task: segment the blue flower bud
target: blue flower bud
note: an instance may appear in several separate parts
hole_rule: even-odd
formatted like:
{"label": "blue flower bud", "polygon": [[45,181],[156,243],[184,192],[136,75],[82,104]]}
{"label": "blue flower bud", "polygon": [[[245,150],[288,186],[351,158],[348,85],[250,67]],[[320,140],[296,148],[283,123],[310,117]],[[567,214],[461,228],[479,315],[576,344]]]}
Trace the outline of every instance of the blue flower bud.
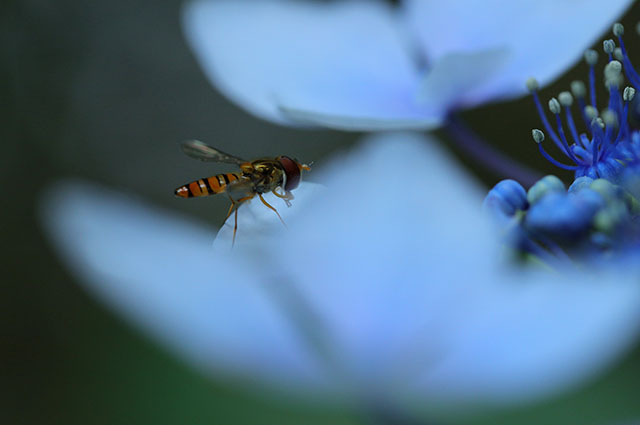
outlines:
{"label": "blue flower bud", "polygon": [[604,204],[602,197],[594,191],[589,189],[585,189],[571,196],[565,193],[557,192],[549,193],[530,208],[525,219],[525,227],[535,232],[540,232],[555,239],[567,240],[581,238],[590,227],[593,219],[600,206]]}
{"label": "blue flower bud", "polygon": [[490,190],[483,203],[483,208],[493,214],[503,214],[509,217],[513,216],[518,210],[525,210],[528,208],[527,195],[523,187],[516,181],[508,179],[498,183]]}

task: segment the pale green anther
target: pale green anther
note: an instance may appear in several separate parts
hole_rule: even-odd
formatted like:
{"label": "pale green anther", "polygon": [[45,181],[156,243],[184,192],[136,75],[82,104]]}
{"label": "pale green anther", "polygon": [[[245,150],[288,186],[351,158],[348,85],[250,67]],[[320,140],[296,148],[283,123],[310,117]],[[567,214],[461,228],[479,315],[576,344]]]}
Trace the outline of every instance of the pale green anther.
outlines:
{"label": "pale green anther", "polygon": [[623,92],[623,99],[625,102],[629,102],[634,98],[636,90],[632,87],[629,87],[629,86],[625,88]]}
{"label": "pale green anther", "polygon": [[624,26],[620,23],[615,23],[613,26],[613,33],[616,37],[620,37],[623,36],[624,32]]}
{"label": "pale green anther", "polygon": [[621,74],[622,69],[622,65],[619,61],[615,60],[612,60],[605,66],[604,71],[605,78],[606,80],[611,79],[617,79]]}
{"label": "pale green anther", "polygon": [[553,175],[547,175],[538,181],[528,190],[527,195],[527,199],[530,205],[533,205],[545,196],[550,193],[557,192],[561,192],[565,193],[566,189],[563,182],[557,177]]}
{"label": "pale green anther", "polygon": [[604,70],[605,80],[605,85],[608,89],[611,84],[617,87],[622,83],[622,73],[621,75],[622,68],[622,64],[616,60],[612,60],[606,65]]}
{"label": "pale green anther", "polygon": [[538,129],[533,129],[532,132],[532,136],[534,140],[537,144],[539,144],[543,142],[545,138],[544,132]]}
{"label": "pale green anther", "polygon": [[571,90],[573,94],[576,98],[584,98],[586,95],[586,89],[585,85],[582,81],[578,80],[576,80],[571,82]]}
{"label": "pale green anther", "polygon": [[609,72],[612,73],[620,73],[622,70],[622,63],[616,60],[611,60],[605,67],[605,73]]}
{"label": "pale green anther", "polygon": [[607,126],[616,126],[618,125],[618,121],[617,114],[613,111],[612,110],[607,108],[603,111],[601,115],[604,122]]}
{"label": "pale green anther", "polygon": [[619,61],[622,62],[624,59],[621,48],[617,47],[616,47],[613,54],[614,58]]}
{"label": "pale green anther", "polygon": [[589,120],[593,120],[594,119],[598,116],[598,112],[596,108],[590,105],[586,105],[584,109],[585,115]]}
{"label": "pale green anther", "polygon": [[614,52],[616,45],[615,47],[615,43],[612,39],[608,39],[603,42],[603,48],[606,54],[611,54]]}
{"label": "pale green anther", "polygon": [[595,50],[589,49],[585,51],[584,56],[585,60],[588,64],[592,66],[596,64],[598,59],[598,54]]}
{"label": "pale green anther", "polygon": [[558,114],[562,111],[561,110],[560,104],[556,98],[549,99],[548,106],[550,110],[553,114]]}
{"label": "pale green anther", "polygon": [[573,98],[570,92],[566,91],[562,91],[564,92],[559,93],[558,98],[559,101],[562,106],[569,107],[571,106],[573,102]]}
{"label": "pale green anther", "polygon": [[539,85],[536,79],[532,77],[531,77],[526,80],[526,86],[528,91],[531,92],[538,90],[539,86]]}
{"label": "pale green anther", "polygon": [[593,120],[597,123],[603,130],[605,128],[605,124],[603,119],[599,117],[598,117]]}

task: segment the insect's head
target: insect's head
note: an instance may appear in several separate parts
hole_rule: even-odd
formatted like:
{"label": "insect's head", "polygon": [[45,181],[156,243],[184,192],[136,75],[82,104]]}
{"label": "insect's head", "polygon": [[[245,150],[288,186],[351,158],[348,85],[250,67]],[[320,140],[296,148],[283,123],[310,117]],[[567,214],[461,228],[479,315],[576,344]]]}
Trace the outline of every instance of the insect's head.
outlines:
{"label": "insect's head", "polygon": [[301,174],[302,170],[308,171],[311,169],[309,165],[300,163],[300,162],[287,156],[281,156],[277,158],[284,170],[284,177],[283,186],[286,191],[290,191],[296,188],[299,184],[301,180]]}

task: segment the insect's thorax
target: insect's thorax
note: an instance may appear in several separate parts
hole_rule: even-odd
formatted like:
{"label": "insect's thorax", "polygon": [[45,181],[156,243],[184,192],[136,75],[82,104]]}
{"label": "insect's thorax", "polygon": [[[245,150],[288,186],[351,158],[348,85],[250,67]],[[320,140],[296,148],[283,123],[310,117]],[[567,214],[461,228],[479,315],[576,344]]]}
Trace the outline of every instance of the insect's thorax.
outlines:
{"label": "insect's thorax", "polygon": [[251,180],[254,184],[255,192],[260,193],[267,193],[282,185],[284,173],[282,166],[276,159],[259,159],[246,164],[248,166],[240,166],[243,170],[243,175]]}

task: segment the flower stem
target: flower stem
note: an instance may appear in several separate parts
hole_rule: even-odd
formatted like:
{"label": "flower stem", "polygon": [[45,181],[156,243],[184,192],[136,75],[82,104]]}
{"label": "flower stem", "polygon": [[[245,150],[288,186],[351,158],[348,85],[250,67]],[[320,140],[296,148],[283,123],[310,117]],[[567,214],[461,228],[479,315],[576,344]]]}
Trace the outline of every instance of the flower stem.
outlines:
{"label": "flower stem", "polygon": [[542,176],[537,172],[523,165],[502,153],[493,147],[468,128],[458,116],[451,114],[448,118],[444,128],[450,136],[454,143],[464,152],[483,165],[489,171],[502,178],[511,178],[518,181],[525,186],[531,186]]}

